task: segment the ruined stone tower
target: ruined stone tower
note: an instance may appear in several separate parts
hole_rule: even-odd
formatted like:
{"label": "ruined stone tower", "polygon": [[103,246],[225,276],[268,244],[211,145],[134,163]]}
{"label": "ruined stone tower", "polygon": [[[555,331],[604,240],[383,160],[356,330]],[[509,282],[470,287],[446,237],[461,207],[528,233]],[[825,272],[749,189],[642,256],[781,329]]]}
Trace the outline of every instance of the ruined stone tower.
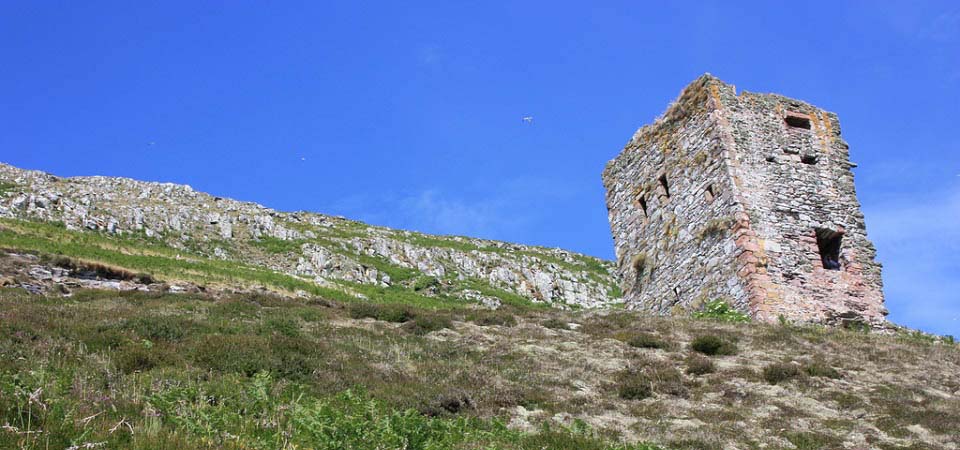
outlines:
{"label": "ruined stone tower", "polygon": [[875,261],[875,249],[866,236],[865,223],[856,198],[847,144],[842,140],[837,115],[800,101],[773,94],[736,93],[735,87],[707,74],[690,84],[660,118],[636,132],[619,156],[607,164],[603,177],[621,284],[628,307],[660,313],[695,310],[710,300],[720,298],[760,320],[777,320],[779,315],[794,321],[834,324],[848,320],[880,324],[887,313],[883,301],[880,264]]}

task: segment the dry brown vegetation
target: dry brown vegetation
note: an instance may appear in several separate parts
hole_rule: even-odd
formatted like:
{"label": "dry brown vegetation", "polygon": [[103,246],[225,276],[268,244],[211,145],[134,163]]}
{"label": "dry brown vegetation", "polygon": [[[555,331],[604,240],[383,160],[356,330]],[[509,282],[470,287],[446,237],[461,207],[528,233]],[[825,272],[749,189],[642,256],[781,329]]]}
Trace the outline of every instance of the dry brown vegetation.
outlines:
{"label": "dry brown vegetation", "polygon": [[[89,426],[91,435],[115,445],[149,448],[160,433],[170,442],[202,446],[243,446],[225,436],[237,431],[224,422],[222,432],[200,436],[183,425],[190,408],[157,409],[149,400],[190,385],[226,402],[237,389],[268,373],[279,398],[292,398],[295,392],[324,399],[357,388],[389,410],[411,410],[427,419],[472,418],[503,421],[512,429],[549,440],[523,441],[529,437],[479,439],[461,449],[485,442],[495,448],[602,448],[622,442],[653,442],[668,448],[953,448],[960,446],[960,348],[915,334],[881,335],[849,330],[652,317],[626,311],[572,312],[510,308],[493,311],[474,309],[428,309],[396,305],[346,304],[317,298],[293,300],[263,295],[243,295],[224,298],[184,295],[80,291],[70,298],[32,296],[10,289],[0,291],[0,390],[0,420],[11,427],[0,430],[0,443],[43,443],[23,434],[25,417],[36,417],[33,427],[55,437]],[[70,408],[72,414],[44,422],[38,409],[24,416],[24,407]],[[110,429],[123,419],[135,432],[120,440]],[[567,427],[560,435],[542,434],[544,424]],[[697,351],[734,344],[736,351]],[[30,395],[39,388],[43,395],[33,404]]]}

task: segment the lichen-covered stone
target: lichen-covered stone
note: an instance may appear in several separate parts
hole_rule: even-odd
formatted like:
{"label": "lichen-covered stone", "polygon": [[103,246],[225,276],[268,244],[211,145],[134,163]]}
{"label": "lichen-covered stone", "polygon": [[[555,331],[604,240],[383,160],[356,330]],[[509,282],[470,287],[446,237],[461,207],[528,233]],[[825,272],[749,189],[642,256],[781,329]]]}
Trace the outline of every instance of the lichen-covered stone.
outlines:
{"label": "lichen-covered stone", "polygon": [[[374,226],[337,217],[305,212],[279,212],[257,204],[218,197],[195,191],[189,186],[101,176],[65,178],[0,164],[0,184],[11,187],[0,193],[0,218],[10,218],[61,222],[69,229],[121,234],[138,233],[189,253],[266,267],[279,272],[311,279],[321,286],[331,286],[333,280],[386,287],[400,282],[384,272],[384,268],[416,271],[407,284],[417,276],[435,277],[447,283],[445,294],[490,305],[496,303],[491,295],[464,288],[478,283],[538,302],[562,306],[597,307],[620,301],[615,294],[612,262],[562,250],[453,236],[435,236]],[[290,243],[280,251],[263,250],[271,240]]]}
{"label": "lichen-covered stone", "polygon": [[857,202],[847,144],[841,138],[837,116],[800,101],[773,94],[735,93],[735,87],[706,74],[688,86],[660,119],[638,130],[618,157],[608,164],[603,175],[618,265],[617,273],[628,307],[662,313],[699,308],[706,301],[721,297],[760,320],[777,320],[780,316],[793,321],[832,323],[854,320],[878,324],[884,322],[882,283],[873,245],[867,240],[864,219]]}

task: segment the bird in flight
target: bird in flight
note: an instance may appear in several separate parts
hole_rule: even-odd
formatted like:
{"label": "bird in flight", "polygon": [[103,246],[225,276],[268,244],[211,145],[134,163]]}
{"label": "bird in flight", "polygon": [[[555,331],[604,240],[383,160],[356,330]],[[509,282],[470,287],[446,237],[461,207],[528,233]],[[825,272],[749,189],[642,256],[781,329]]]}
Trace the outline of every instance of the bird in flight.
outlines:
{"label": "bird in flight", "polygon": [[532,116],[523,116],[522,119],[523,122],[528,124],[532,124],[533,118]]}

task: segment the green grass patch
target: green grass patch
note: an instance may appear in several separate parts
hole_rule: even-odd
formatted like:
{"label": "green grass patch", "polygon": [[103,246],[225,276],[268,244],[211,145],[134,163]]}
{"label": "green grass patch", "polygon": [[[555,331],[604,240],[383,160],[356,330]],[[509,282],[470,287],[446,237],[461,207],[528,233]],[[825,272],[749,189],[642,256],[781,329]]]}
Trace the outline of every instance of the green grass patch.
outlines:
{"label": "green grass patch", "polygon": [[0,197],[5,196],[11,193],[16,192],[20,190],[20,186],[17,184],[9,182],[0,182]]}
{"label": "green grass patch", "polygon": [[289,292],[300,291],[338,301],[352,301],[356,298],[343,291],[322,287],[303,279],[261,268],[230,261],[209,259],[138,238],[67,230],[55,224],[9,220],[0,220],[0,247],[63,256],[115,266],[136,273],[143,273],[166,281],[181,280],[203,285],[218,284],[239,284],[251,287],[268,287]]}
{"label": "green grass patch", "polygon": [[751,317],[732,308],[728,303],[721,299],[717,299],[707,303],[702,311],[693,312],[693,317],[703,319],[710,319],[728,322],[749,322]]}
{"label": "green grass patch", "polygon": [[256,240],[252,240],[253,245],[269,253],[277,254],[300,253],[301,247],[307,241],[298,239],[293,239],[289,240],[285,239],[281,239],[269,236],[263,236]]}

